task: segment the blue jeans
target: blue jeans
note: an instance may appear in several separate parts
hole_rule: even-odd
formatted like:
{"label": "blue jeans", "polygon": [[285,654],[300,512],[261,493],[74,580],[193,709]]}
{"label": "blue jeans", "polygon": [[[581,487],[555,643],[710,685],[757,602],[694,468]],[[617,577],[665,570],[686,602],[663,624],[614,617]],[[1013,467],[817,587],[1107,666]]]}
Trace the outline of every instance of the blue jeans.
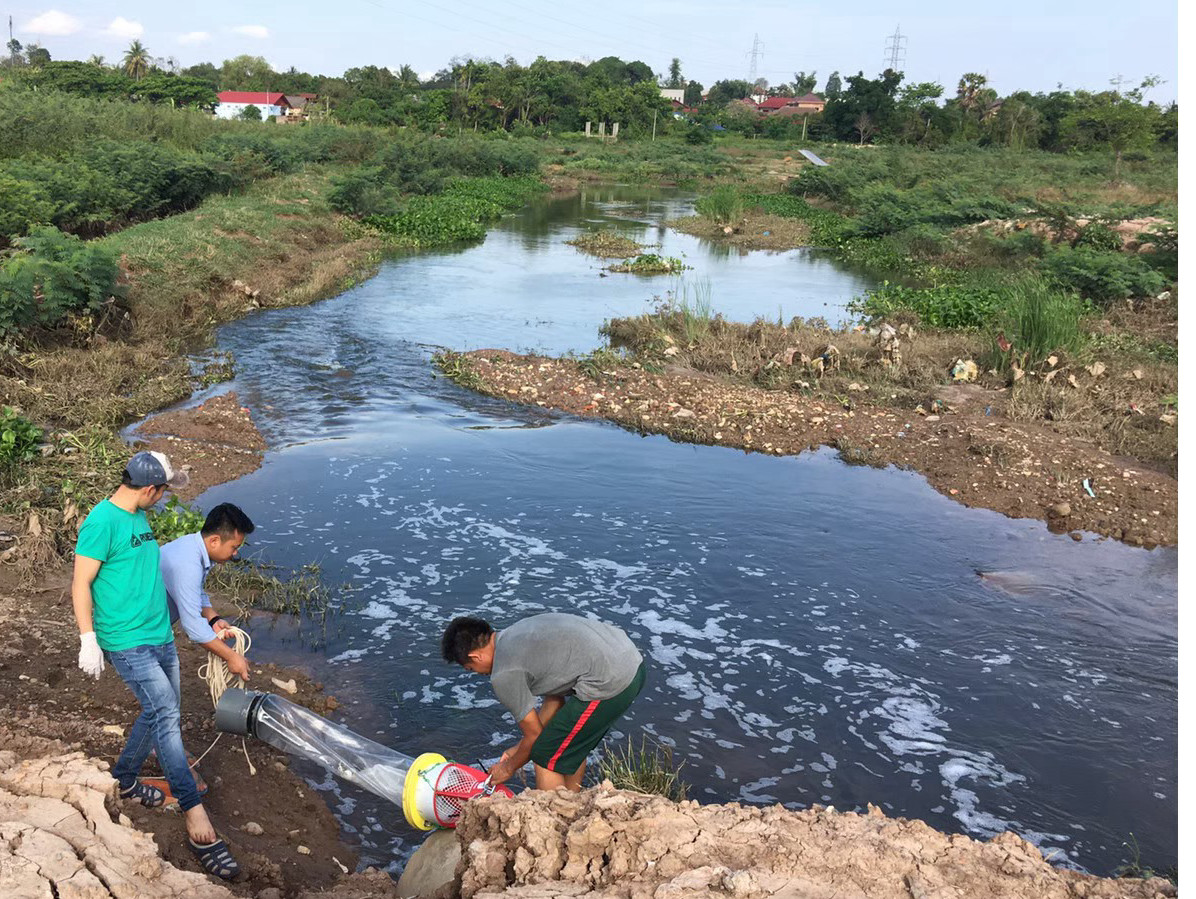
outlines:
{"label": "blue jeans", "polygon": [[143,710],[131,730],[125,747],[112,770],[122,790],[132,787],[151,749],[156,749],[158,760],[165,774],[172,793],[184,812],[201,803],[194,778],[189,767],[181,736],[179,662],[173,641],[165,644],[140,646],[125,650],[105,652],[109,661],[137,698]]}

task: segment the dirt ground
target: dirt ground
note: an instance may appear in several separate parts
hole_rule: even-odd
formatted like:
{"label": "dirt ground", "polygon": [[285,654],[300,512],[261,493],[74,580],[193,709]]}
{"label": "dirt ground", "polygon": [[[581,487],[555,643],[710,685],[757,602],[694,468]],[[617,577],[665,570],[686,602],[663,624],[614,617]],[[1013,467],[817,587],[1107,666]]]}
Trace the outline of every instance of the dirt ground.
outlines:
{"label": "dirt ground", "polygon": [[[77,667],[78,637],[71,609],[68,568],[54,570],[37,585],[19,584],[7,567],[0,569],[0,626],[11,636],[0,645],[0,694],[3,698],[3,728],[58,741],[93,758],[114,762],[139,708],[134,696],[109,666],[97,682],[86,677]],[[260,741],[246,741],[256,775],[250,773],[239,740],[225,735],[198,765],[211,790],[204,801],[219,831],[228,841],[249,878],[232,889],[239,895],[252,895],[271,886],[285,894],[332,884],[343,874],[336,860],[352,872],[357,860],[355,853],[341,842],[339,825],[321,797],[289,769],[289,759]],[[207,686],[195,673],[206,658],[206,652],[183,638],[176,641],[180,657],[184,742],[191,755],[200,756],[216,738]],[[186,844],[182,816],[176,810],[152,809],[122,803],[120,809],[135,827],[153,834],[163,857],[185,872],[201,870]],[[298,693],[286,697],[324,713],[330,699],[300,671],[254,663],[249,687],[281,692],[270,679],[295,680]],[[261,826],[260,834],[246,831],[249,821]],[[162,776],[152,761],[145,772]],[[299,853],[302,844],[311,854]]]}
{"label": "dirt ground", "polygon": [[710,897],[812,899],[1079,899],[1154,899],[1178,894],[1167,880],[1113,880],[1051,867],[1034,846],[1009,832],[983,843],[960,835],[948,836],[919,821],[887,817],[874,806],[865,815],[818,807],[794,813],[780,806],[703,805],[614,789],[607,784],[581,794],[526,792],[513,799],[479,800],[468,805],[457,832],[464,852],[457,871],[461,899],[487,899],[501,895],[510,899],[696,899]]}
{"label": "dirt ground", "polygon": [[801,220],[756,212],[749,212],[733,225],[722,225],[705,216],[691,216],[667,222],[669,227],[692,235],[735,247],[742,252],[753,250],[765,250],[782,251],[809,245],[810,230],[808,225]]}
{"label": "dirt ground", "polygon": [[[35,735],[42,741],[60,741],[59,751],[81,751],[86,757],[113,763],[138,712],[137,700],[110,667],[94,682],[77,669],[78,636],[71,608],[69,566],[62,562],[31,583],[13,566],[0,566],[0,625],[11,636],[0,645],[0,746],[9,746],[5,732]],[[322,798],[289,769],[290,758],[253,739],[246,743],[256,774],[251,773],[239,740],[225,735],[198,765],[211,790],[204,801],[219,831],[228,841],[247,877],[230,888],[240,896],[287,897],[330,887],[356,868],[357,854],[341,841],[339,825]],[[193,477],[181,498],[190,499],[208,487],[240,476],[259,467],[266,444],[234,392],[216,396],[199,406],[156,415],[139,429],[149,447],[163,450]],[[180,656],[184,741],[190,754],[200,757],[216,738],[207,686],[195,673],[206,658],[205,651],[181,637],[175,642]],[[163,858],[182,871],[201,871],[185,842],[185,827],[176,806],[163,810],[121,803],[114,811],[127,817],[131,827],[151,833]],[[254,663],[249,687],[282,693],[291,700],[327,714],[338,702],[301,671]],[[293,695],[272,684],[272,678],[295,682],[297,692]],[[161,776],[151,760],[145,772]]]}
{"label": "dirt ground", "polygon": [[231,391],[214,397],[197,406],[161,413],[146,420],[135,432],[148,449],[162,451],[188,473],[191,479],[187,488],[179,492],[180,498],[189,500],[214,485],[234,480],[256,470],[261,464],[266,444],[253,422],[249,409],[241,405],[237,393]]}
{"label": "dirt ground", "polygon": [[1146,547],[1177,543],[1178,484],[1175,479],[1110,454],[1083,440],[1065,437],[1032,422],[1016,422],[1002,416],[1003,393],[971,384],[943,386],[925,415],[869,402],[866,391],[850,392],[843,402],[737,384],[687,369],[672,369],[656,375],[627,364],[602,365],[595,378],[574,361],[497,350],[479,350],[452,358],[460,363],[455,380],[494,397],[556,409],[583,417],[601,417],[640,433],[664,434],[677,441],[722,446],[777,455],[791,455],[824,445],[838,448],[846,461],[883,467],[890,464],[920,472],[935,489],[968,506],[990,508],[1011,517],[1044,519],[1053,530],[1071,532],[1077,541],[1085,530]]}

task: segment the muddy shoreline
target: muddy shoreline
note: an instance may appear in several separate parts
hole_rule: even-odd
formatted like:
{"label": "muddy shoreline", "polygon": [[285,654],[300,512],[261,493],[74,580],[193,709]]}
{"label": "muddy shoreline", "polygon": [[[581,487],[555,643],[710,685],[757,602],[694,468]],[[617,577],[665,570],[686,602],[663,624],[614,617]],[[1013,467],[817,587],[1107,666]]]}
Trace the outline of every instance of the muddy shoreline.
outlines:
{"label": "muddy shoreline", "polygon": [[936,490],[967,506],[991,509],[1013,518],[1043,519],[1056,532],[1070,532],[1077,541],[1087,531],[1139,546],[1173,545],[1177,542],[1178,481],[1128,460],[1114,456],[1082,440],[1064,437],[1033,423],[1011,421],[999,415],[1000,394],[976,385],[953,385],[942,388],[943,408],[927,415],[873,403],[853,393],[848,407],[838,400],[742,385],[689,369],[670,368],[656,375],[627,363],[604,363],[596,373],[583,371],[578,361],[484,349],[445,356],[453,380],[487,395],[517,403],[554,409],[585,418],[602,418],[641,434],[662,434],[674,440],[779,455],[793,455],[822,446],[836,447],[847,462],[885,467],[891,465],[921,473]]}

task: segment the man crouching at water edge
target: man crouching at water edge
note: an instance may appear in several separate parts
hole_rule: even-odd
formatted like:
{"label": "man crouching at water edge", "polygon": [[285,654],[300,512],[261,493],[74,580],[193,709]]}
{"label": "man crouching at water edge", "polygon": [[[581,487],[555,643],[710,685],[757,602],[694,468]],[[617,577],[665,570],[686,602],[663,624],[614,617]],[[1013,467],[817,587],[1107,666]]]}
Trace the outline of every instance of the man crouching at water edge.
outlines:
{"label": "man crouching at water edge", "polygon": [[[489,772],[492,783],[503,784],[530,759],[535,763],[536,789],[549,790],[564,786],[579,793],[588,755],[594,749],[643,688],[646,673],[643,657],[622,629],[602,622],[564,613],[547,613],[528,617],[498,632],[482,618],[458,617],[451,622],[441,638],[442,657],[476,673],[489,675],[496,695],[514,717],[524,736],[517,746],[507,750]],[[535,696],[544,697],[538,712],[535,706]]]}
{"label": "man crouching at water edge", "polygon": [[183,812],[189,843],[206,872],[233,880],[240,872],[225,843],[219,839],[201,802],[195,779],[190,772],[181,736],[179,663],[173,639],[164,585],[159,570],[159,549],[144,512],[162,499],[169,487],[183,487],[189,481],[185,473],[175,473],[166,455],[155,452],[138,452],[128,462],[119,489],[90,512],[78,532],[72,587],[73,608],[81,636],[79,668],[98,680],[108,659],[138,700],[142,710],[129,732],[128,740],[112,771],[119,784],[121,797],[153,808],[165,804],[165,791],[137,779],[151,749],[155,749],[171,790]]}
{"label": "man crouching at water edge", "polygon": [[230,672],[247,682],[250,673],[246,658],[224,643],[235,635],[229,624],[213,608],[204,587],[204,582],[212,564],[225,562],[235,559],[248,534],[254,531],[254,524],[240,508],[230,503],[222,503],[211,509],[200,532],[182,536],[162,546],[160,553],[160,570],[167,593],[171,622],[177,621],[191,640],[224,660]]}

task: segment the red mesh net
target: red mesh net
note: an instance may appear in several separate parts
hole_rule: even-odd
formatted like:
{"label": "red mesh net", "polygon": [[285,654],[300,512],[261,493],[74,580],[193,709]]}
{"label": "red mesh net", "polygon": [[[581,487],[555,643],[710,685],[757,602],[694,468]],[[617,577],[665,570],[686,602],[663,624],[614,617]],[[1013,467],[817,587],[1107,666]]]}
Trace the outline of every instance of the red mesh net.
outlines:
{"label": "red mesh net", "polygon": [[512,791],[504,786],[491,787],[487,785],[487,775],[483,771],[453,762],[444,766],[433,786],[434,792],[434,812],[437,824],[442,827],[455,827],[465,802],[480,795],[487,794],[491,792],[509,797],[513,796]]}

